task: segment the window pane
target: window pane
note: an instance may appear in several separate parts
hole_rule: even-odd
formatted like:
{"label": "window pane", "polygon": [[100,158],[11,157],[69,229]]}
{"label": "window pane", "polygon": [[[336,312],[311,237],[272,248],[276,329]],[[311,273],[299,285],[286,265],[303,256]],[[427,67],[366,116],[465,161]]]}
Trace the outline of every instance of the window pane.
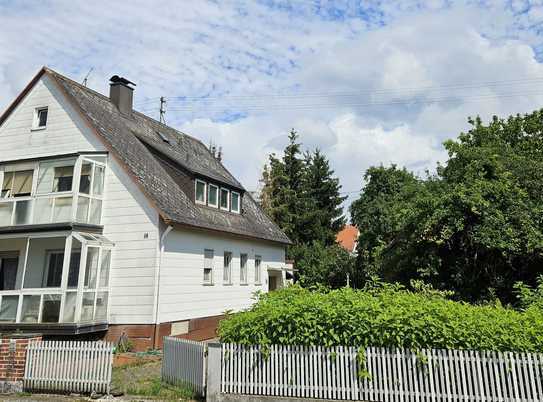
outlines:
{"label": "window pane", "polygon": [[0,308],[0,322],[15,322],[16,320],[17,309],[19,300],[19,296],[2,296]]}
{"label": "window pane", "polygon": [[15,216],[14,225],[20,225],[31,224],[31,212],[32,200],[26,200],[24,201],[17,201],[15,207]]}
{"label": "window pane", "polygon": [[11,225],[12,211],[13,211],[14,203],[12,202],[0,202],[0,225],[3,226],[7,226]]}
{"label": "window pane", "polygon": [[72,197],[58,197],[54,199],[53,223],[64,222],[72,222]]}
{"label": "window pane", "polygon": [[85,289],[95,289],[96,285],[98,266],[98,259],[99,249],[96,247],[88,247],[87,250],[86,269],[85,274],[84,285]]}
{"label": "window pane", "polygon": [[99,287],[107,287],[109,283],[109,274],[111,258],[111,250],[105,250],[103,249],[102,251],[100,271]]}
{"label": "window pane", "polygon": [[75,313],[76,307],[77,293],[75,292],[68,292],[66,294],[64,308],[63,322],[75,322]]}
{"label": "window pane", "polygon": [[90,203],[90,198],[79,195],[77,205],[78,205],[77,210],[77,216],[76,221],[79,222],[83,223],[87,223],[89,209]]}
{"label": "window pane", "polygon": [[105,170],[103,166],[100,166],[96,165],[95,167],[93,185],[93,195],[97,196],[101,196],[103,192]]}
{"label": "window pane", "polygon": [[71,191],[72,189],[75,160],[71,159],[72,160],[66,160],[46,162],[40,163],[37,184],[37,194],[47,194],[52,192]]}
{"label": "window pane", "polygon": [[91,202],[90,210],[89,223],[94,224],[100,224],[101,219],[102,205],[102,201],[97,199],[91,199],[90,204]]}
{"label": "window pane", "polygon": [[46,109],[42,109],[38,110],[38,127],[45,127],[47,123],[48,111],[48,109],[44,108]]}
{"label": "window pane", "polygon": [[81,313],[81,321],[92,321],[93,317],[95,292],[84,292],[83,297]]}
{"label": "window pane", "polygon": [[79,192],[82,193],[86,194],[90,194],[91,177],[92,171],[92,163],[88,162],[84,162],[82,165]]}
{"label": "window pane", "polygon": [[21,323],[37,323],[39,318],[39,314],[41,295],[23,295],[23,301],[21,315]]}
{"label": "window pane", "polygon": [[11,196],[11,191],[13,184],[13,172],[5,172],[3,181],[2,192],[1,194],[2,198],[9,197]]}
{"label": "window pane", "polygon": [[47,263],[47,271],[45,283],[42,285],[45,287],[61,287],[62,271],[64,256],[64,252],[59,251],[57,252],[48,252]]}
{"label": "window pane", "polygon": [[255,256],[255,281],[257,284],[261,283],[261,257],[257,256]]}
{"label": "window pane", "polygon": [[107,320],[107,314],[108,296],[108,292],[98,292],[97,295],[96,303],[95,320]]}
{"label": "window pane", "polygon": [[14,290],[16,286],[17,275],[19,263],[18,253],[14,253],[4,254],[0,253],[0,290]]}
{"label": "window pane", "polygon": [[221,208],[228,209],[229,207],[229,191],[224,189],[221,189],[220,194],[220,204]]}
{"label": "window pane", "polygon": [[231,281],[231,261],[232,255],[229,251],[224,253],[223,272],[223,279],[225,283],[230,283]]}
{"label": "window pane", "polygon": [[60,315],[61,295],[44,295],[43,298],[42,314],[41,323],[58,323]]}
{"label": "window pane", "polygon": [[51,221],[51,216],[53,208],[54,202],[55,202],[53,198],[36,198],[34,202],[34,208],[35,208],[33,221],[35,224],[50,223]]}
{"label": "window pane", "polygon": [[210,185],[208,187],[208,204],[212,206],[217,206],[218,204],[218,189],[216,186]]}
{"label": "window pane", "polygon": [[24,288],[41,288],[47,285],[49,273],[52,269],[50,284],[58,286],[57,275],[61,275],[62,263],[55,257],[49,258],[54,252],[63,253],[65,246],[65,237],[50,237],[48,238],[31,238],[29,242],[28,257],[26,270],[24,280]]}
{"label": "window pane", "polygon": [[205,183],[198,181],[196,181],[196,201],[203,202],[205,203],[205,187],[206,187]]}
{"label": "window pane", "polygon": [[78,284],[79,274],[80,270],[81,250],[81,243],[77,239],[73,238],[72,241],[72,247],[68,274],[67,287],[70,288],[77,288]]}
{"label": "window pane", "polygon": [[11,190],[11,196],[15,197],[22,196],[28,196],[31,194],[32,186],[33,174],[33,170],[28,170],[26,171],[20,171],[14,173],[13,186]]}
{"label": "window pane", "polygon": [[232,192],[231,197],[231,202],[232,202],[231,206],[231,210],[235,212],[239,212],[240,210],[240,196],[238,193]]}
{"label": "window pane", "polygon": [[247,254],[241,254],[240,257],[240,281],[243,285],[247,283]]}

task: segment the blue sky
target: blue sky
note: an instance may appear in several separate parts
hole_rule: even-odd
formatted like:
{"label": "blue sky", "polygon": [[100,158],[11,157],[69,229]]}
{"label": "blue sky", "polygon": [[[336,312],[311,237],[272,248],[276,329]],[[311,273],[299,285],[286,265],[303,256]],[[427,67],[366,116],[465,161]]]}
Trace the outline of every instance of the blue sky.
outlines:
{"label": "blue sky", "polygon": [[543,10],[542,1],[356,1],[185,1],[181,2],[117,1],[24,1],[12,2],[0,0],[0,109],[4,109],[43,64],[81,82],[92,67],[88,85],[102,93],[108,92],[108,77],[118,73],[137,83],[135,99],[136,109],[157,117],[160,95],[168,98],[166,122],[196,137],[223,147],[226,164],[248,189],[255,189],[267,154],[280,151],[291,128],[297,129],[306,148],[320,147],[328,155],[346,191],[361,189],[363,171],[371,165],[396,163],[422,173],[447,157],[440,143],[467,128],[467,116],[481,115],[485,120],[494,115],[528,112],[543,106]]}

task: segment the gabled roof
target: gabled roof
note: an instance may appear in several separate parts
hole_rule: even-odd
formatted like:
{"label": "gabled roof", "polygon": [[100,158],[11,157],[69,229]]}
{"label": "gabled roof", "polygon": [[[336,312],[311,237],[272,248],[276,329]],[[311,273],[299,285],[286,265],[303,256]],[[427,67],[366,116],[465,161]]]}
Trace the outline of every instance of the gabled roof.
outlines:
{"label": "gabled roof", "polygon": [[[223,232],[285,244],[289,244],[290,240],[270,219],[257,204],[248,192],[243,193],[243,214],[228,213],[195,204],[181,188],[172,175],[171,169],[166,168],[161,158],[157,157],[155,152],[173,162],[174,168],[211,179],[230,187],[244,191],[243,187],[227,169],[216,159],[202,142],[138,112],[133,112],[131,116],[122,115],[115,105],[110,102],[109,98],[82,85],[48,68],[44,67],[0,118],[0,126],[42,75],[46,75],[52,79],[91,128],[102,140],[105,145],[127,171],[158,210],[161,216],[167,224],[176,224]],[[168,138],[168,143],[162,140],[163,136]]]}

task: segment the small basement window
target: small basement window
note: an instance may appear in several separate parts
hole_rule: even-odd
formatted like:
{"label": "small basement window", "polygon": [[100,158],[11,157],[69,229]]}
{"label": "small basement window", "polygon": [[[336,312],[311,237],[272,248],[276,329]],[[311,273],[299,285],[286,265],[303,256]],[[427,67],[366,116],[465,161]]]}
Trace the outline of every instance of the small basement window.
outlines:
{"label": "small basement window", "polygon": [[195,183],[195,199],[196,203],[202,204],[206,205],[206,183],[200,180],[196,180]]}
{"label": "small basement window", "polygon": [[240,194],[236,192],[232,192],[231,195],[231,211],[236,213],[240,213]]}
{"label": "small basement window", "polygon": [[208,188],[208,205],[217,208],[218,206],[218,190],[219,190],[217,186],[209,183]]}
{"label": "small basement window", "polygon": [[35,115],[33,127],[35,129],[42,129],[46,128],[47,124],[48,114],[48,109],[47,107],[43,107],[41,108],[37,108],[35,112]]}
{"label": "small basement window", "polygon": [[229,190],[222,188],[221,187],[220,194],[220,208],[224,210],[229,210],[229,197],[230,193]]}

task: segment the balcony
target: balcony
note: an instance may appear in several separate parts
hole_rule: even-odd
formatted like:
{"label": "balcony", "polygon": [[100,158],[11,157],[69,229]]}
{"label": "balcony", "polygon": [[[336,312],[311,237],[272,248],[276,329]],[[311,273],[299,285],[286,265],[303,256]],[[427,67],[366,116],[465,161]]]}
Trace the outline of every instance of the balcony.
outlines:
{"label": "balcony", "polygon": [[109,291],[109,276],[113,244],[100,235],[76,232],[72,232],[64,235],[40,233],[28,235],[20,235],[9,238],[5,235],[0,238],[0,330],[15,329],[25,329],[40,330],[45,327],[49,328],[51,333],[69,334],[65,328],[71,328],[73,333],[79,333],[81,328],[107,328]]}
{"label": "balcony", "polygon": [[0,227],[7,227],[29,225],[39,225],[70,222],[84,224],[101,225],[101,220],[106,164],[106,156],[89,156],[82,155],[78,157],[5,165],[0,167],[0,182],[2,186],[0,197]]}

